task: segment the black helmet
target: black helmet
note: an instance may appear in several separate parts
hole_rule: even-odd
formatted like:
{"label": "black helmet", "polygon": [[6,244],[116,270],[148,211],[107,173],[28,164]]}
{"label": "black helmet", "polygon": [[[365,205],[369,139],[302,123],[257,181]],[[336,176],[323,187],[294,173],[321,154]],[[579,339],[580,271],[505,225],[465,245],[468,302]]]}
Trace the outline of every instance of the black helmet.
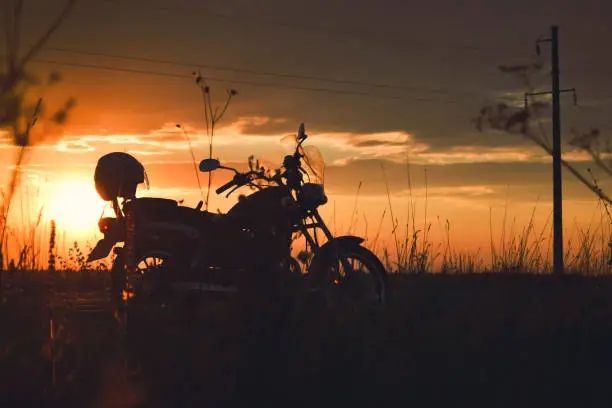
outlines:
{"label": "black helmet", "polygon": [[137,185],[146,181],[146,175],[143,165],[135,158],[127,153],[117,152],[112,152],[101,157],[98,161],[95,169],[94,178],[96,189],[101,198],[107,202],[119,197],[126,198],[132,198],[135,196]]}

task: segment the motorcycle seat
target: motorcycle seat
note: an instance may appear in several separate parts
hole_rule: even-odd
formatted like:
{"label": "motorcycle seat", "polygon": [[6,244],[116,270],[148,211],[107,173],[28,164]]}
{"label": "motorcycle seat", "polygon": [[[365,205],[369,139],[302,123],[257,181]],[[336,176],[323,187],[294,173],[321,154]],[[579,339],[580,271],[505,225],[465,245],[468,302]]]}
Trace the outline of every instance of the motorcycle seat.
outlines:
{"label": "motorcycle seat", "polygon": [[218,222],[222,220],[226,217],[226,214],[221,214],[213,212],[210,212],[205,210],[200,213],[202,217],[213,222]]}

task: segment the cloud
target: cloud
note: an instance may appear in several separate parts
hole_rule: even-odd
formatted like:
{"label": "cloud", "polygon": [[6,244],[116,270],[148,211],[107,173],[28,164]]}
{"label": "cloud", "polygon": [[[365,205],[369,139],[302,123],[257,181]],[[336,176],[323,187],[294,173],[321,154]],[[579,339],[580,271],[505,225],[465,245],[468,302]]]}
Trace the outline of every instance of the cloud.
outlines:
{"label": "cloud", "polygon": [[[552,160],[550,155],[538,146],[515,146],[501,147],[466,145],[453,146],[445,149],[441,148],[432,148],[424,143],[406,143],[381,140],[368,140],[364,142],[357,142],[352,145],[359,148],[365,144],[359,155],[349,156],[333,161],[333,165],[345,165],[354,160],[372,158],[386,158],[404,164],[408,158],[411,163],[426,165],[471,164],[482,163],[529,163],[548,163]],[[563,152],[563,157],[567,162],[578,163],[592,162],[592,158],[585,152],[574,149]]]}
{"label": "cloud", "polygon": [[202,135],[199,130],[189,126],[185,126],[185,131],[174,124],[166,123],[159,128],[151,130],[147,133],[133,134],[129,133],[117,134],[98,134],[78,136],[71,136],[71,138],[81,139],[88,142],[127,145],[131,144],[136,145],[145,145],[168,148],[187,147],[187,139],[185,133],[190,139],[194,139],[193,143],[197,143]]}
{"label": "cloud", "polygon": [[377,140],[365,140],[367,141],[363,141],[355,143],[354,142],[354,146],[360,148],[378,147],[385,146],[405,146],[405,142],[393,142]]}
{"label": "cloud", "polygon": [[56,147],[57,151],[77,153],[90,152],[96,149],[84,140],[61,140],[57,142]]}
{"label": "cloud", "polygon": [[483,185],[467,185],[469,186],[446,187],[437,187],[427,188],[426,192],[424,187],[416,188],[411,192],[407,189],[400,192],[400,194],[409,194],[411,193],[417,196],[425,196],[426,193],[428,197],[437,198],[443,198],[451,196],[465,198],[471,198],[487,196],[494,196],[496,193],[496,189],[491,186]]}
{"label": "cloud", "polygon": [[[389,187],[393,194],[403,195],[407,187],[408,160],[413,181],[422,179],[426,168],[429,187],[461,188],[454,194],[477,195],[474,189],[465,190],[466,186],[482,186],[497,191],[508,185],[522,185],[530,195],[535,191],[526,188],[533,184],[544,190],[550,182],[550,158],[540,147],[519,145],[501,146],[457,144],[449,147],[432,146],[413,133],[398,131],[364,133],[310,130],[307,125],[306,130],[310,137],[304,144],[318,147],[327,165],[325,177],[328,190],[333,194],[353,194],[358,181],[364,182],[363,195],[386,195],[386,187],[380,165],[384,165]],[[110,151],[124,151],[132,154],[145,165],[153,184],[162,187],[180,187],[193,188],[198,184],[185,137],[175,124],[167,123],[161,127],[142,134],[122,134],[73,136],[65,137],[58,145],[58,151],[89,153],[78,156],[80,164],[93,168],[98,157]],[[213,156],[242,170],[246,169],[247,157],[252,154],[270,168],[278,167],[284,155],[290,153],[291,147],[280,143],[284,135],[248,135],[239,133],[245,123],[255,126],[263,126],[273,120],[267,117],[247,117],[243,122],[239,121],[218,129]],[[205,131],[187,123],[184,127],[188,133],[197,163],[200,159],[208,156],[208,142]],[[564,158],[580,166],[590,163],[589,156],[576,150],[565,153]],[[231,178],[231,172],[216,171],[213,177],[213,185],[223,184]],[[492,196],[490,191],[478,190],[481,198]],[[206,174],[198,173],[202,184],[208,179]]]}
{"label": "cloud", "polygon": [[2,138],[1,140],[0,138],[0,149],[10,149],[16,146],[10,141],[12,140]]}
{"label": "cloud", "polygon": [[144,150],[131,149],[126,151],[127,153],[138,156],[153,156],[168,155],[169,153],[170,152],[166,151]]}
{"label": "cloud", "polygon": [[[197,158],[208,153],[209,141],[205,130],[189,124],[182,125],[179,129],[176,124],[167,123],[161,127],[142,134],[92,134],[80,136],[66,136],[62,140],[60,149],[65,149],[69,146],[75,147],[91,146],[100,151],[104,151],[113,146],[119,146],[122,151],[145,155],[170,155],[174,152],[193,150]],[[311,136],[304,145],[316,145],[322,152],[327,162],[334,162],[351,157],[359,158],[370,157],[383,157],[403,161],[407,150],[413,153],[427,150],[428,144],[415,141],[413,136],[401,131],[360,134],[348,132],[314,132],[307,129],[307,133]],[[266,117],[247,117],[241,118],[229,125],[218,129],[215,133],[213,142],[215,154],[226,160],[236,161],[241,158],[245,160],[251,154],[263,159],[268,158],[273,162],[280,163],[284,155],[290,153],[293,148],[290,143],[281,143],[287,133],[269,134],[244,134],[246,128],[254,129],[271,123],[276,125],[284,123],[284,119],[273,119]],[[297,126],[291,133],[297,132]]]}
{"label": "cloud", "polygon": [[351,160],[378,158],[384,158],[400,162],[405,161],[407,153],[414,154],[425,151],[430,147],[427,144],[416,141],[412,135],[400,131],[392,132],[369,133],[363,134],[347,132],[329,132],[313,133],[306,131],[312,136],[304,145],[315,145],[322,153],[327,163],[338,164],[345,164]]}
{"label": "cloud", "polygon": [[274,118],[267,116],[241,116],[228,127],[233,129],[239,134],[248,136],[257,135],[275,135],[284,134],[297,131],[299,123],[294,123],[287,118],[280,117],[278,118]]}
{"label": "cloud", "polygon": [[[170,151],[179,150],[188,150],[190,143],[192,148],[207,147],[209,142],[205,129],[200,128],[187,124],[182,124],[180,129],[176,124],[167,123],[159,128],[142,133],[91,134],[66,136],[64,140],[80,140],[94,144],[126,145],[143,146]],[[223,146],[241,143],[251,144],[261,142],[276,136],[280,139],[280,135],[265,136],[259,135],[249,135],[248,139],[246,135],[240,134],[238,125],[221,127],[215,131],[214,140],[213,139],[214,146]],[[278,143],[278,141],[268,140],[268,143]]]}
{"label": "cloud", "polygon": [[507,163],[530,162],[540,162],[545,161],[547,154],[538,147],[527,148],[519,147],[499,147],[477,146],[454,146],[444,151],[435,151],[431,152],[427,151],[420,152],[414,155],[411,160],[418,164],[443,165],[463,163]]}
{"label": "cloud", "polygon": [[[508,195],[514,200],[534,200],[539,196],[543,199],[552,198],[552,171],[550,163],[530,162],[519,163],[505,162],[495,162],[436,164],[402,163],[381,159],[359,159],[350,161],[342,165],[329,165],[326,170],[325,181],[327,190],[334,194],[353,194],[358,183],[362,182],[361,195],[385,195],[388,187],[392,195],[405,195],[409,188],[409,181],[414,192],[427,185],[428,191],[443,191],[445,190],[474,194],[478,191],[482,198],[503,199]],[[596,199],[595,195],[568,173],[564,171],[564,193],[568,199]],[[601,188],[605,191],[612,191],[612,182],[602,181]],[[479,186],[479,190],[475,190],[473,186]]]}
{"label": "cloud", "polygon": [[[412,162],[427,164],[443,164],[477,162],[508,162],[547,161],[546,153],[529,142],[524,145],[520,144],[520,138],[513,137],[514,145],[492,144],[469,144],[468,139],[461,144],[446,147],[432,145],[421,136],[399,130],[384,132],[361,133],[342,131],[320,131],[310,130],[307,125],[306,131],[310,137],[304,145],[313,145],[319,148],[328,164],[342,165],[352,160],[382,158],[404,163],[409,156]],[[198,157],[204,155],[208,150],[208,138],[205,130],[187,123],[178,129],[176,124],[166,123],[161,127],[142,134],[130,134],[90,135],[65,137],[63,140],[84,142],[102,151],[102,145],[110,146],[115,145],[124,146],[122,150],[144,155],[170,155],[174,152],[186,151],[191,147]],[[268,125],[280,129],[288,122],[285,118],[276,119],[262,116],[240,117],[234,122],[217,130],[213,141],[216,154],[233,161],[251,154],[261,158],[271,156],[273,161],[280,162],[283,155],[289,153],[290,147],[285,143],[283,148],[281,141],[288,133],[266,134],[257,133],[247,134],[246,129],[257,131]],[[585,156],[571,151],[567,156],[568,160],[586,160]]]}
{"label": "cloud", "polygon": [[10,131],[9,130],[4,128],[0,128],[0,141],[2,142],[10,140],[12,135]]}

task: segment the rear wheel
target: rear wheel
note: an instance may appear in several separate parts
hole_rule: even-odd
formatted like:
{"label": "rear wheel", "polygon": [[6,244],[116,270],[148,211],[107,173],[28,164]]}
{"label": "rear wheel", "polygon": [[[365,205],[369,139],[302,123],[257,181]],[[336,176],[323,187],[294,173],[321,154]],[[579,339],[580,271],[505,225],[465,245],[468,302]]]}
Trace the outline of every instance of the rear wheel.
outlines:
{"label": "rear wheel", "polygon": [[130,344],[136,345],[140,342],[141,336],[151,332],[151,330],[162,322],[168,322],[172,320],[175,309],[174,295],[168,282],[168,273],[167,266],[172,255],[167,252],[159,250],[149,250],[137,256],[134,273],[128,277],[124,254],[120,254],[112,267],[121,273],[116,272],[117,282],[114,286],[119,289],[115,296],[119,320],[128,334]]}
{"label": "rear wheel", "polygon": [[124,254],[120,253],[115,260],[111,269],[111,278],[112,284],[111,289],[113,298],[120,303],[124,304],[129,300],[136,297],[145,297],[154,294],[163,283],[159,281],[162,276],[162,266],[167,262],[170,257],[169,252],[152,250],[144,253],[137,257],[135,274],[129,277],[127,275],[127,266]]}
{"label": "rear wheel", "polygon": [[163,288],[164,280],[164,272],[162,269],[164,265],[170,258],[170,254],[164,251],[151,251],[144,254],[137,259],[136,266],[135,276],[133,280],[133,288],[134,295],[152,296],[159,292]]}
{"label": "rear wheel", "polygon": [[322,289],[328,304],[334,307],[366,308],[383,308],[387,301],[387,274],[385,269],[378,257],[368,249],[359,244],[341,248],[342,256],[327,256],[317,267],[317,271],[324,277]]}

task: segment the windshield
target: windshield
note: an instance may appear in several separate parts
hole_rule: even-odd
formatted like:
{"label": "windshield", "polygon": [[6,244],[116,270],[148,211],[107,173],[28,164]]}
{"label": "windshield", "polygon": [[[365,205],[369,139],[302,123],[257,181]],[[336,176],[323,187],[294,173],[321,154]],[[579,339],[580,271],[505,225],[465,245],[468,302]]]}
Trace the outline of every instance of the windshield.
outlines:
{"label": "windshield", "polygon": [[322,155],[319,149],[315,146],[309,145],[311,146],[300,147],[301,153],[303,156],[302,162],[302,166],[306,171],[309,177],[309,182],[324,185],[324,179],[325,163]]}
{"label": "windshield", "polygon": [[[308,146],[301,145],[299,151],[302,156],[303,154],[302,163],[302,167],[307,173],[308,182],[324,185],[325,162],[322,154],[316,146],[312,145],[306,145]],[[297,136],[292,134],[286,136],[281,139],[281,143],[286,146],[290,144],[294,152],[298,143]]]}

